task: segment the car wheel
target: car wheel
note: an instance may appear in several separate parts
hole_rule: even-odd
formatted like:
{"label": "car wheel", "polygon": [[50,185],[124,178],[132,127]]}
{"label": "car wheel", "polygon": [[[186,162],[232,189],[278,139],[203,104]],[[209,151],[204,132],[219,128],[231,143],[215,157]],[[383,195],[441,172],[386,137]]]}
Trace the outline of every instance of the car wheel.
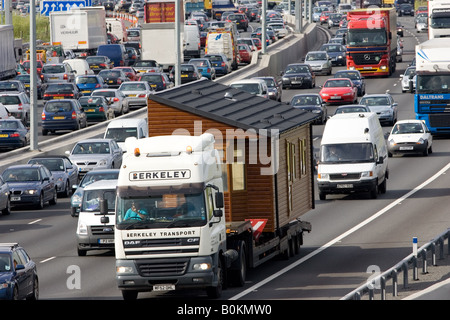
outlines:
{"label": "car wheel", "polygon": [[69,181],[66,181],[64,196],[66,197],[70,197],[71,193],[71,189]]}
{"label": "car wheel", "polygon": [[39,199],[38,203],[36,207],[38,208],[36,209],[42,210],[44,207],[44,198],[42,192],[39,197]]}
{"label": "car wheel", "polygon": [[428,142],[426,146],[425,147],[425,148],[423,152],[423,156],[428,156],[429,154]]}
{"label": "car wheel", "polygon": [[39,282],[37,278],[35,278],[34,281],[33,286],[33,290],[31,294],[25,299],[27,300],[38,300],[39,298]]}
{"label": "car wheel", "polygon": [[10,215],[11,211],[11,205],[9,196],[7,200],[6,207],[2,210],[2,214],[5,215]]}
{"label": "car wheel", "polygon": [[57,191],[55,187],[53,198],[50,201],[49,199],[49,204],[52,205],[56,205],[57,203]]}

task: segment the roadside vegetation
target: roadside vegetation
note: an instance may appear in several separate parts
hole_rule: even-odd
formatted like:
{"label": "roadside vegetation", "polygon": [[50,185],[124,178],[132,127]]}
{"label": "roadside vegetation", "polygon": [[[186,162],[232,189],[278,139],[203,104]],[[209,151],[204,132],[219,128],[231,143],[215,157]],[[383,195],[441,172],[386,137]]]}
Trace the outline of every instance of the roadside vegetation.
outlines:
{"label": "roadside vegetation", "polygon": [[[17,14],[13,14],[14,38],[22,38],[24,43],[29,42],[30,40],[30,15],[22,16]],[[49,17],[43,16],[36,14],[36,39],[45,42],[50,42],[50,36]]]}

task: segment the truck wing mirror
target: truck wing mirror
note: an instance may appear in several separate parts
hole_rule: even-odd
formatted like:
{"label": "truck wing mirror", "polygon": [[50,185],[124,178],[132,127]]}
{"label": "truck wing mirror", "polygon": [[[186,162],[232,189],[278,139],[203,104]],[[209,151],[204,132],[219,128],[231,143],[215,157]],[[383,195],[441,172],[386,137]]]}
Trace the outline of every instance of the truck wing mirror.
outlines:
{"label": "truck wing mirror", "polygon": [[224,206],[224,202],[223,193],[221,192],[217,192],[215,195],[215,204],[217,208],[223,208]]}

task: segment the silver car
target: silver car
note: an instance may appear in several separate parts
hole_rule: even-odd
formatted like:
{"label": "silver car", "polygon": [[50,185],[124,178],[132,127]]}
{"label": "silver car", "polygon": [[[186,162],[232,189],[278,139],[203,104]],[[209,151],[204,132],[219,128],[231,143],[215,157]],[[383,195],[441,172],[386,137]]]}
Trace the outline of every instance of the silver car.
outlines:
{"label": "silver car", "polygon": [[[402,92],[404,93],[408,91],[412,93],[413,93],[415,88],[416,82],[416,68],[415,66],[411,66],[406,69],[403,75],[400,75],[401,80]],[[410,82],[412,82],[412,91],[410,88]]]}
{"label": "silver car", "polygon": [[10,115],[17,119],[20,119],[25,126],[28,126],[30,119],[30,102],[29,98],[27,94],[23,92],[17,93],[19,92],[13,92],[9,93],[0,93],[0,103],[4,105],[7,109],[9,111]]}
{"label": "silver car", "polygon": [[43,83],[58,82],[74,82],[76,74],[76,71],[71,68],[69,64],[63,63],[49,63],[51,64],[46,64],[42,67],[41,74],[43,77]]}
{"label": "silver car", "polygon": [[332,72],[332,63],[331,59],[327,53],[326,51],[312,51],[308,52],[305,58],[305,63],[310,65],[312,69],[315,74],[321,74],[330,75]]}
{"label": "silver car", "polygon": [[386,122],[391,125],[394,125],[397,120],[397,104],[394,100],[392,96],[387,92],[384,94],[370,94],[364,95],[361,99],[359,104],[368,106],[371,112],[375,112],[378,116],[379,120],[381,124],[386,123]]}
{"label": "silver car", "polygon": [[79,177],[84,176],[87,172],[98,169],[113,169],[120,168],[122,163],[123,151],[113,139],[97,139],[93,138],[80,141],[73,147],[71,151],[64,152],[69,156],[70,160],[77,165]]}
{"label": "silver car", "polygon": [[2,179],[4,178],[0,176],[0,208],[2,215],[9,215],[11,212],[10,193],[10,189],[8,183],[7,183]]}
{"label": "silver car", "polygon": [[129,112],[129,100],[123,93],[123,92],[118,89],[97,89],[92,92],[90,96],[101,96],[105,97],[109,104],[109,107],[114,110],[115,115],[122,115]]}
{"label": "silver car", "polygon": [[138,108],[147,106],[147,101],[149,96],[155,92],[151,87],[147,81],[127,81],[120,85],[119,89],[128,99],[128,104],[129,108]]}

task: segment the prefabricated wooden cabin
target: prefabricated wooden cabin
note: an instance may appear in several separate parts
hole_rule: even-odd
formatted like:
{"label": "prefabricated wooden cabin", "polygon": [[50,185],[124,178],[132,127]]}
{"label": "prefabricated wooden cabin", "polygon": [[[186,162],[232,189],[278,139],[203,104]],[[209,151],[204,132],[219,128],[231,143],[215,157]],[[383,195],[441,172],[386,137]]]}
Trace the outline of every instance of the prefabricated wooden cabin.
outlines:
{"label": "prefabricated wooden cabin", "polygon": [[208,80],[200,80],[170,89],[158,92],[150,96],[148,102],[148,116],[149,136],[180,134],[199,135],[207,131],[214,134],[217,148],[222,151],[224,166],[224,180],[225,214],[227,221],[242,221],[246,219],[268,219],[263,232],[273,232],[314,208],[314,169],[312,147],[312,123],[317,116],[309,112],[297,109],[287,104],[264,98]]}

